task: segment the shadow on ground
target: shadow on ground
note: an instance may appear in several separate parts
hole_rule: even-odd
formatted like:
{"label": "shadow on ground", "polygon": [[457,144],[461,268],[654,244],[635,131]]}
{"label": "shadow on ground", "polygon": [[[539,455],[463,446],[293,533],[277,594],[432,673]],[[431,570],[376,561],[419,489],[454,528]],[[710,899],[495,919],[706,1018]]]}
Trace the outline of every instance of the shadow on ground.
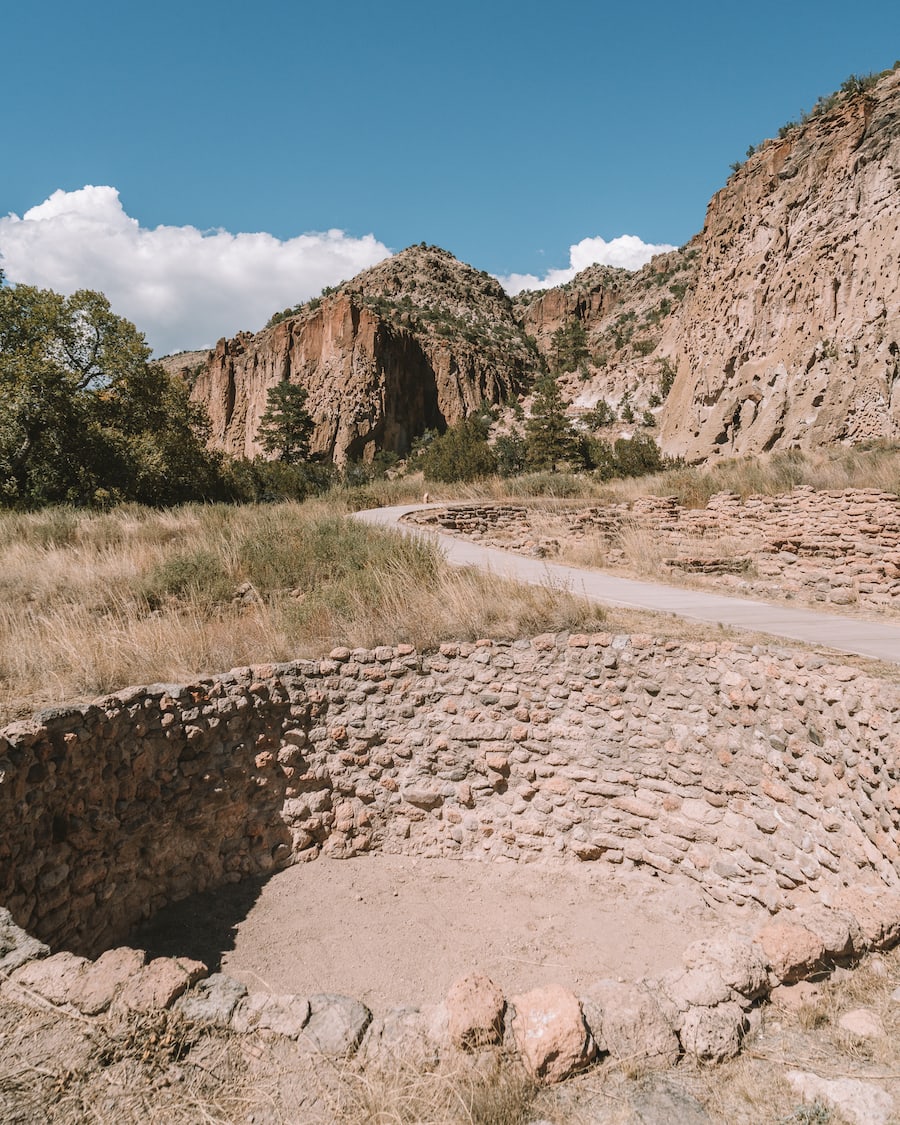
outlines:
{"label": "shadow on ground", "polygon": [[234,949],[237,928],[245,919],[257,901],[268,876],[260,878],[253,878],[194,895],[162,908],[153,918],[137,927],[129,936],[128,945],[148,951],[149,956],[188,957],[202,961],[211,972],[220,970],[223,955]]}

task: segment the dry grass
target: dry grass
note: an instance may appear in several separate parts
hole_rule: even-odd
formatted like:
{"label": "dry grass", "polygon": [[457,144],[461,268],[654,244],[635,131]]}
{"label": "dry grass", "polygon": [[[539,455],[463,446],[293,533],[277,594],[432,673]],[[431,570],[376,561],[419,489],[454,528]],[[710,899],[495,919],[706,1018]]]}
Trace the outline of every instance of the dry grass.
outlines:
{"label": "dry grass", "polygon": [[627,481],[610,482],[604,495],[606,499],[630,500],[642,495],[675,495],[685,507],[705,507],[711,496],[722,491],[735,492],[745,498],[750,495],[776,495],[805,484],[819,490],[840,490],[848,488],[873,488],[900,494],[900,446],[887,443],[873,443],[854,447],[828,446],[812,451],[795,450],[726,460],[703,467],[687,466]]}
{"label": "dry grass", "polygon": [[449,567],[431,542],[386,533],[349,521],[322,503],[235,508],[194,506],[160,513],[131,508],[100,515],[60,510],[0,517],[0,722],[26,714],[47,703],[95,696],[135,683],[174,680],[241,665],[322,654],[339,643],[355,647],[404,641],[427,649],[446,639],[505,638],[597,624],[603,612],[563,590],[515,585],[489,575]]}
{"label": "dry grass", "polygon": [[436,501],[466,500],[581,499],[618,503],[649,495],[675,495],[685,507],[704,507],[712,495],[724,491],[735,492],[745,498],[752,494],[777,495],[804,484],[822,490],[873,488],[900,494],[900,446],[885,442],[874,442],[853,446],[826,446],[812,451],[792,450],[724,460],[705,466],[683,466],[647,476],[603,482],[591,473],[532,473],[512,478],[493,477],[469,483],[426,484],[418,472],[389,481],[378,481],[360,488],[335,490],[335,494],[348,508],[371,507],[419,501],[426,488]]}
{"label": "dry grass", "polygon": [[370,1125],[418,1125],[423,1122],[439,1125],[522,1125],[535,1119],[531,1111],[539,1089],[518,1063],[496,1052],[486,1052],[477,1058],[459,1056],[430,1068],[400,1062],[353,1071],[346,1069],[329,1100],[335,1125],[355,1125],[364,1121]]}

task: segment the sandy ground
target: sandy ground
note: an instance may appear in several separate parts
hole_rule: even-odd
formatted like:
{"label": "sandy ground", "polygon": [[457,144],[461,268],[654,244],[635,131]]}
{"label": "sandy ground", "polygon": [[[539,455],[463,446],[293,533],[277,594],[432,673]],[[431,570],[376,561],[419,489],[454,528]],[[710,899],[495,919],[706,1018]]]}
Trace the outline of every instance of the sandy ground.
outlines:
{"label": "sandy ground", "polygon": [[420,1004],[439,1001],[456,978],[475,969],[486,972],[508,995],[555,980],[576,990],[601,977],[633,978],[659,973],[679,963],[681,952],[691,941],[731,924],[743,928],[752,916],[717,905],[712,910],[690,883],[668,884],[636,870],[623,879],[592,865],[560,866],[425,859],[375,854],[346,860],[319,859],[280,872],[265,883],[227,888],[170,906],[132,940],[156,952],[196,956],[238,978],[254,990],[301,994],[336,992],[358,997],[377,1012],[403,1003]]}

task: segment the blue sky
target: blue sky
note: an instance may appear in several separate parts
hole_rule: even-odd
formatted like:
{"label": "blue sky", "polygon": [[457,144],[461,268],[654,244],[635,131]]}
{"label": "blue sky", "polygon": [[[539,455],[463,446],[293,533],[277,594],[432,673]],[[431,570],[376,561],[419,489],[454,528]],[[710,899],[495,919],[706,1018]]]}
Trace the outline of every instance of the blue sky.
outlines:
{"label": "blue sky", "polygon": [[[46,0],[41,5],[5,5],[0,36],[3,77],[0,215],[20,218],[53,195],[97,184],[112,187],[131,226],[265,233],[282,242],[310,232],[344,231],[348,253],[328,265],[328,254],[345,248],[335,235],[308,272],[284,270],[274,307],[307,297],[341,271],[423,239],[493,273],[543,275],[570,264],[570,247],[586,239],[633,235],[650,244],[681,244],[702,227],[707,200],[726,180],[730,163],[851,74],[883,69],[900,56],[900,4],[803,0],[621,4],[519,0],[459,0],[452,4],[394,3],[158,0],[152,5]],[[49,225],[0,224],[0,253],[10,278],[66,288],[111,274],[110,295],[126,294],[132,273],[114,257],[99,265],[96,238],[88,249],[74,245],[75,211],[57,203]],[[149,318],[163,345],[195,346],[186,323],[161,337],[157,324],[167,305],[161,299]],[[216,335],[258,325],[259,313],[249,302],[242,325],[230,304]],[[206,315],[216,316],[213,281]],[[111,197],[103,196],[101,209],[110,220]],[[53,265],[53,242],[66,260]],[[203,285],[199,265],[191,284]],[[241,273],[239,253],[230,268]]]}

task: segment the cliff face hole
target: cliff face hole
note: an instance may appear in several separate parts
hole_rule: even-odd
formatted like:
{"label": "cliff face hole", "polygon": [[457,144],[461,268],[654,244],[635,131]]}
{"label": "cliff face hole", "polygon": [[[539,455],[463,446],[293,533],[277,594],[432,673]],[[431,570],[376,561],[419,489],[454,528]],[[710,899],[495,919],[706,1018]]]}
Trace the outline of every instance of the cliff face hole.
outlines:
{"label": "cliff face hole", "polygon": [[730,928],[751,930],[763,913],[831,899],[849,885],[897,885],[898,766],[892,733],[900,703],[896,687],[823,657],[721,643],[694,644],[601,634],[447,646],[427,656],[401,646],[362,651],[335,650],[328,660],[239,670],[193,683],[130,689],[81,708],[49,711],[5,730],[0,748],[0,813],[3,825],[0,899],[18,924],[54,947],[90,956],[130,939],[154,952],[195,956],[264,990],[300,993],[324,989],[350,993],[376,1005],[437,999],[452,979],[473,967],[485,970],[509,990],[552,979],[576,987],[592,977],[645,975],[674,965],[684,946],[724,919]]}

